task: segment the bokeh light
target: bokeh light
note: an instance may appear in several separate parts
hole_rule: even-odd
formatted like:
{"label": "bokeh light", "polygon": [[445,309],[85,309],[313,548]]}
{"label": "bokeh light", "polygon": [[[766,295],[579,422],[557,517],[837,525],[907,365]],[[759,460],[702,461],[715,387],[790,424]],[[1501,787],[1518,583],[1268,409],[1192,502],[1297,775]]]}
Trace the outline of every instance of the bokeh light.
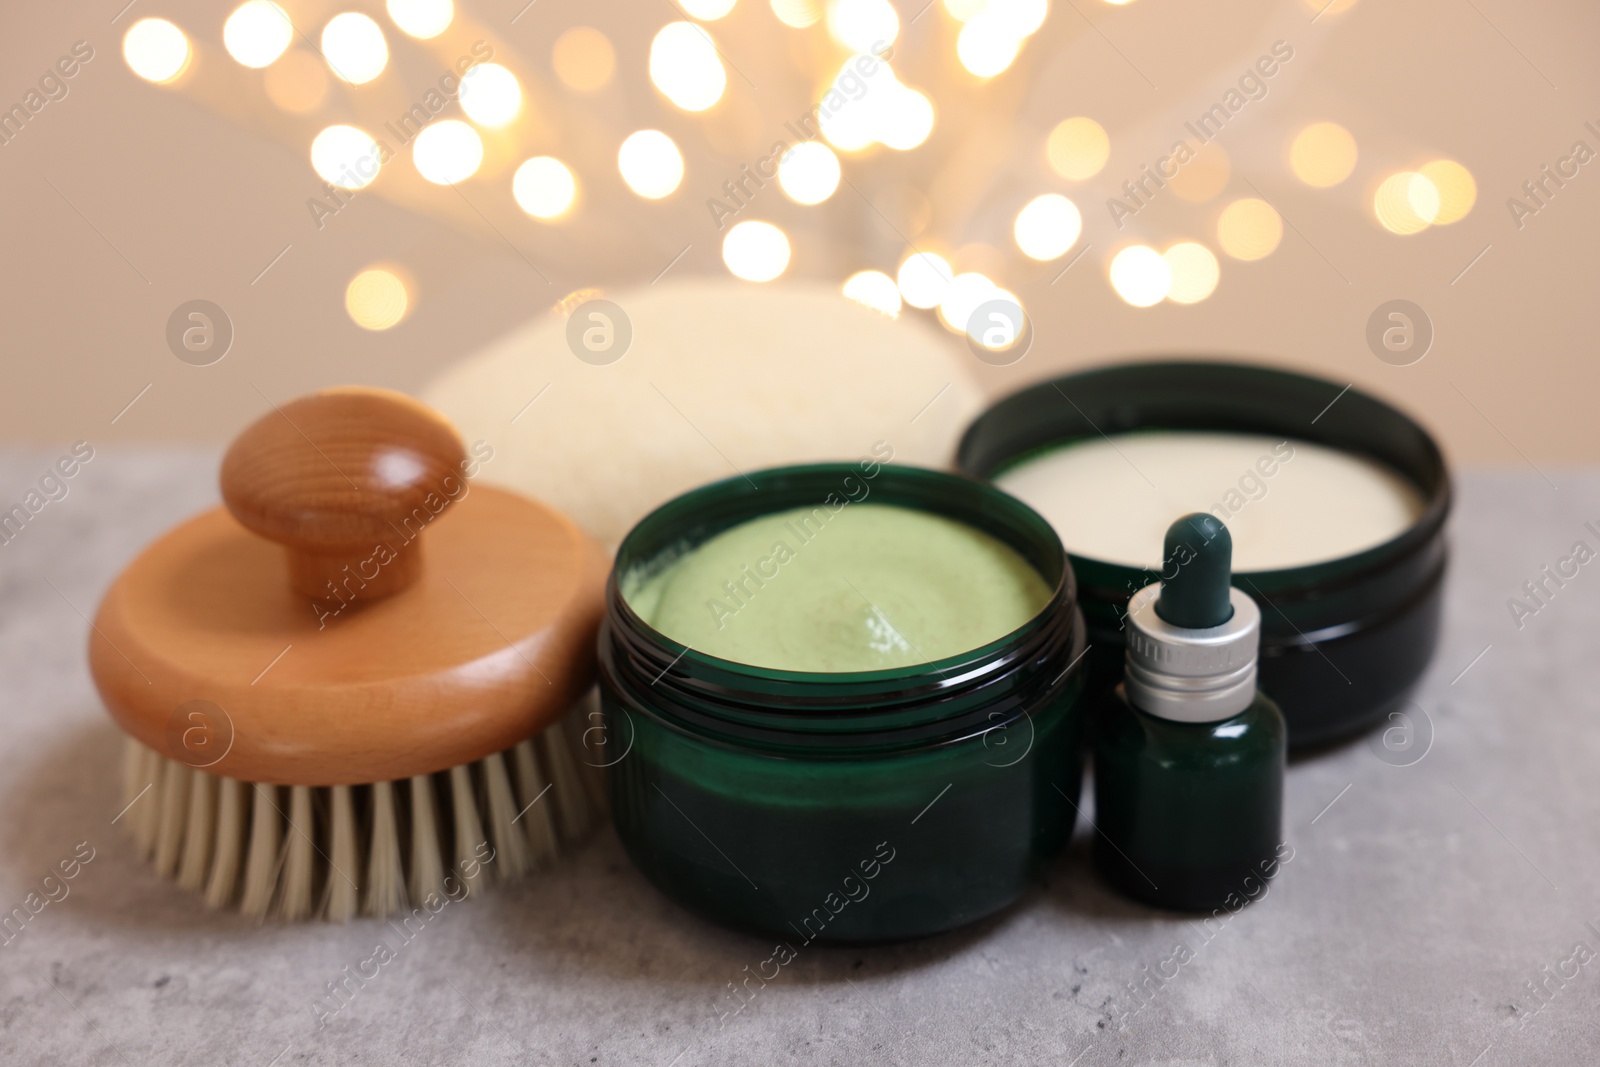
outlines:
{"label": "bokeh light", "polygon": [[923,143],[932,131],[936,115],[931,101],[924,93],[897,85],[896,90],[889,96],[878,125],[877,139],[891,149],[907,151]]}
{"label": "bokeh light", "polygon": [[1441,201],[1438,189],[1431,180],[1419,172],[1407,171],[1391,175],[1380,185],[1374,197],[1374,210],[1380,225],[1391,233],[1406,235],[1417,233],[1427,228],[1440,213]]}
{"label": "bokeh light", "polygon": [[123,37],[123,54],[127,65],[139,77],[154,83],[167,83],[175,80],[188,68],[191,52],[188,39],[176,25],[164,19],[144,18],[134,23]]}
{"label": "bokeh light", "polygon": [[948,14],[960,22],[965,23],[983,12],[988,6],[989,0],[944,0],[943,5]]}
{"label": "bokeh light", "polygon": [[714,21],[723,17],[732,11],[735,5],[735,0],[679,0],[681,7],[690,17],[704,21]]}
{"label": "bokeh light", "polygon": [[1074,203],[1065,196],[1052,193],[1036,197],[1019,211],[1013,227],[1016,243],[1024,254],[1035,260],[1046,261],[1058,258],[1071,248],[1081,234],[1082,222],[1080,212]]}
{"label": "bokeh light", "polygon": [[281,56],[292,41],[294,29],[287,13],[272,0],[249,0],[233,11],[224,24],[223,39],[225,48],[236,61],[247,67],[260,69],[269,66]]}
{"label": "bokeh light", "polygon": [[292,114],[305,114],[318,108],[326,98],[329,85],[329,77],[325,65],[315,53],[297,49],[290,51],[264,71],[263,82],[265,92],[275,105]]}
{"label": "bokeh light", "polygon": [[998,290],[994,282],[986,276],[977,272],[964,272],[955,276],[946,288],[938,307],[938,317],[947,328],[958,333],[966,332],[973,315],[980,305],[993,298]]}
{"label": "bokeh light", "polygon": [[[1025,337],[1027,332],[1025,312],[1019,298],[1012,292],[1000,287],[992,287],[982,303],[987,305],[999,300],[1016,308],[1015,314],[1006,314],[995,308],[990,308],[976,322],[970,314],[964,331],[969,339],[992,352],[1002,352],[1012,348]],[[1015,329],[1020,323],[1022,330]]]}
{"label": "bokeh light", "polygon": [[376,267],[361,271],[348,284],[345,296],[345,307],[352,320],[363,329],[377,331],[389,329],[403,320],[409,310],[410,300],[405,282],[395,273],[388,269]]}
{"label": "bokeh light", "polygon": [[1192,203],[1203,203],[1215,198],[1224,191],[1231,177],[1231,164],[1227,153],[1213,140],[1204,145],[1168,179],[1170,187],[1178,197]]}
{"label": "bokeh light", "polygon": [[783,24],[792,28],[803,29],[815,24],[824,16],[820,0],[770,0],[770,7],[775,15]]}
{"label": "bokeh light", "polygon": [[492,128],[504,127],[518,115],[522,105],[522,89],[515,76],[506,67],[493,63],[479,63],[468,69],[461,79],[459,97],[462,109],[475,123]]}
{"label": "bokeh light", "polygon": [[833,0],[828,10],[828,31],[835,41],[854,52],[875,54],[894,41],[899,31],[899,19],[894,7],[886,0]]}
{"label": "bokeh light", "polygon": [[1290,146],[1290,166],[1297,178],[1313,188],[1327,188],[1341,183],[1352,173],[1357,161],[1358,151],[1355,139],[1344,127],[1332,122],[1319,122],[1306,127],[1297,134]]}
{"label": "bokeh light", "polygon": [[980,78],[992,78],[1009,68],[1020,50],[1021,40],[1004,19],[987,10],[964,25],[957,39],[957,55],[963,67]]}
{"label": "bokeh light", "polygon": [[864,270],[851,275],[844,283],[842,290],[844,296],[892,318],[898,317],[902,307],[902,299],[896,282],[885,273],[875,270]]}
{"label": "bokeh light", "polygon": [[371,183],[377,177],[382,161],[379,145],[368,133],[356,127],[347,125],[334,125],[324,129],[314,139],[311,146],[311,162],[316,173],[327,182],[344,189],[360,189]]}
{"label": "bokeh light", "polygon": [[1041,27],[1047,16],[1049,8],[1049,0],[989,0],[986,11],[981,14],[997,18],[1019,40],[1032,35]]}
{"label": "bokeh light", "polygon": [[345,12],[334,17],[325,26],[321,36],[321,50],[335,76],[352,84],[364,84],[376,78],[386,67],[389,56],[387,45],[381,29],[375,21],[366,15],[354,12]]}
{"label": "bokeh light", "polygon": [[953,278],[953,272],[947,260],[934,252],[916,252],[906,257],[897,271],[897,286],[905,302],[913,307],[923,309],[933,308],[941,303]]}
{"label": "bokeh light", "polygon": [[450,26],[454,16],[454,6],[452,0],[387,0],[387,11],[390,17],[403,32],[412,37],[420,39],[430,39],[437,36]]}
{"label": "bokeh light", "polygon": [[1095,175],[1104,167],[1109,155],[1109,138],[1103,127],[1093,119],[1079,116],[1066,119],[1053,128],[1047,139],[1046,154],[1052,169],[1061,177],[1071,180],[1083,180]]}
{"label": "bokeh light", "polygon": [[1141,245],[1133,245],[1119,251],[1110,263],[1109,274],[1110,282],[1120,298],[1134,307],[1149,307],[1158,303],[1168,295],[1172,281],[1171,270],[1166,260],[1155,249]]}
{"label": "bokeh light", "polygon": [[584,25],[565,30],[555,42],[552,51],[552,65],[557,76],[566,86],[581,92],[594,92],[609,83],[615,71],[615,52],[609,38],[599,30]]}
{"label": "bokeh light", "polygon": [[1475,204],[1477,189],[1473,176],[1465,166],[1452,160],[1436,160],[1421,167],[1418,172],[1432,182],[1438,192],[1440,206],[1433,221],[1434,225],[1446,225],[1459,220],[1467,215]]}
{"label": "bokeh light", "polygon": [[778,177],[780,187],[789,198],[803,205],[817,204],[829,198],[838,187],[841,176],[840,162],[832,150],[818,141],[807,141],[795,146],[779,162]]}
{"label": "bokeh light", "polygon": [[659,130],[641,130],[632,134],[622,142],[618,155],[619,170],[625,182],[636,194],[648,199],[659,199],[667,196],[678,188],[684,176],[684,162],[681,152],[669,136]]}
{"label": "bokeh light", "polygon": [[465,122],[451,119],[432,122],[418,134],[413,143],[413,162],[422,177],[436,184],[453,184],[469,178],[478,170],[483,158],[483,143],[477,131]]}
{"label": "bokeh light", "polygon": [[1220,279],[1220,265],[1215,255],[1203,245],[1196,242],[1180,242],[1169,247],[1163,255],[1170,272],[1170,285],[1167,298],[1179,304],[1193,304],[1204,300],[1214,292]]}
{"label": "bokeh light", "polygon": [[726,74],[714,44],[706,31],[693,23],[679,21],[667,24],[656,35],[651,44],[649,60],[649,73],[652,83],[677,106],[687,111],[696,112],[709,108],[721,98],[726,86]]}
{"label": "bokeh light", "polygon": [[857,54],[846,59],[823,97],[837,95],[848,100],[844,106],[822,111],[818,118],[819,127],[824,138],[837,149],[848,152],[858,151],[878,142],[902,152],[922,144],[932,131],[936,116],[931,100],[924,94],[901,83],[888,63],[866,54]]}
{"label": "bokeh light", "polygon": [[790,261],[791,251],[789,242],[783,231],[773,224],[762,221],[751,220],[738,223],[732,227],[724,238],[722,250],[723,259],[731,273],[740,278],[756,282],[770,281],[781,275]]}
{"label": "bokeh light", "polygon": [[524,212],[539,219],[556,219],[568,214],[575,200],[577,192],[576,178],[570,168],[559,160],[547,155],[529,159],[519,166],[513,177],[513,197]]}
{"label": "bokeh light", "polygon": [[1282,238],[1282,221],[1276,210],[1263,200],[1245,197],[1229,204],[1220,215],[1217,224],[1217,237],[1223,251],[1233,258],[1245,261],[1259,260],[1269,255],[1276,249]]}

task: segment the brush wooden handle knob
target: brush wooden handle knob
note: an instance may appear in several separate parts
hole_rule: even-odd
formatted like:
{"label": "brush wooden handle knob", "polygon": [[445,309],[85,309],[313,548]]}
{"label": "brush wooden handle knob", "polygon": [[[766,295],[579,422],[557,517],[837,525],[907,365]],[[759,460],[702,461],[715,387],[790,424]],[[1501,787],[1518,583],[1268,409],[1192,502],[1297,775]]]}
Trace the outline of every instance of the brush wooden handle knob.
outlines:
{"label": "brush wooden handle knob", "polygon": [[[609,559],[569,518],[539,502],[467,479],[495,457],[488,441],[474,443],[466,467],[460,441],[444,418],[400,393],[344,387],[285,404],[241,433],[224,459],[221,478],[225,504],[185,521],[147,547],[115,580],[102,601],[89,638],[91,672],[109,711],[132,737],[168,759],[246,782],[322,786],[398,780],[472,762],[535,735],[561,716],[592,686]],[[324,605],[287,592],[281,564],[286,547],[296,588],[323,597],[331,574],[340,593],[362,580],[361,600]],[[417,547],[427,541],[428,566],[420,568]]]}
{"label": "brush wooden handle knob", "polygon": [[224,457],[220,479],[223,498],[231,514],[250,531],[283,545],[288,551],[290,582],[296,593],[321,601],[372,602],[413,585],[422,570],[421,533],[466,490],[466,452],[456,432],[440,414],[401,393],[374,388],[345,387],[316,393],[290,402],[257,420],[237,437]]}

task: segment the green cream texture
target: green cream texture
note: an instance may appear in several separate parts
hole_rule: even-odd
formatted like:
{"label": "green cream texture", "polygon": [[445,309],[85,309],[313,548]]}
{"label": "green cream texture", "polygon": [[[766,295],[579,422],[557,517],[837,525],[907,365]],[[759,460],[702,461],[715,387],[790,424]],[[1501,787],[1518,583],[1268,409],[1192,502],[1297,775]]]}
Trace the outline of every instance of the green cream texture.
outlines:
{"label": "green cream texture", "polygon": [[993,642],[1023,625],[1043,608],[1052,593],[1038,572],[1008,545],[964,523],[917,510],[890,505],[851,503],[774,513],[746,521],[661,564],[652,564],[623,578],[623,594],[635,612],[662,634],[705,655],[769,669],[833,673],[881,670],[920,664],[964,653]]}

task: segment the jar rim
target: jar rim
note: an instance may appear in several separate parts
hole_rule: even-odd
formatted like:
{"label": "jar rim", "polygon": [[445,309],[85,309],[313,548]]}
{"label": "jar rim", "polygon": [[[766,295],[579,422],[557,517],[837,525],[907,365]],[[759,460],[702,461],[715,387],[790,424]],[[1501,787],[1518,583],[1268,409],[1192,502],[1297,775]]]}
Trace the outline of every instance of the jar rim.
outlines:
{"label": "jar rim", "polygon": [[[1280,434],[1376,460],[1418,489],[1424,508],[1405,529],[1380,543],[1346,555],[1288,567],[1238,571],[1236,577],[1269,594],[1287,594],[1362,581],[1371,572],[1425,547],[1443,527],[1453,502],[1453,484],[1441,449],[1426,429],[1401,410],[1357,388],[1310,375],[1260,364],[1222,360],[1175,359],[1101,365],[1032,384],[1001,398],[969,424],[958,447],[957,464],[967,474],[989,480],[1036,457],[1083,440],[1114,433],[1172,430]],[[1152,570],[1069,552],[1086,587],[1141,586]],[[1055,419],[1028,418],[1025,413],[1047,404],[1058,409],[1064,397],[1070,407]],[[1079,404],[1113,410],[1111,417],[1097,422]]]}
{"label": "jar rim", "polygon": [[[1067,554],[1051,524],[1029,506],[989,483],[965,475],[882,462],[869,476],[863,463],[816,463],[769,468],[698,487],[667,502],[643,517],[620,543],[606,590],[606,626],[602,637],[631,676],[669,701],[688,700],[700,711],[727,721],[814,734],[922,727],[958,711],[964,696],[995,684],[1031,663],[1051,661],[1062,646],[1077,652],[1084,638],[1076,610],[1076,583]],[[1021,626],[975,649],[923,663],[873,671],[823,672],[786,670],[736,662],[700,652],[663,634],[637,614],[621,591],[623,577],[670,549],[691,547],[740,522],[818,500],[848,476],[870,483],[885,503],[936,513],[988,533],[1017,551],[1052,588],[1046,603]]]}

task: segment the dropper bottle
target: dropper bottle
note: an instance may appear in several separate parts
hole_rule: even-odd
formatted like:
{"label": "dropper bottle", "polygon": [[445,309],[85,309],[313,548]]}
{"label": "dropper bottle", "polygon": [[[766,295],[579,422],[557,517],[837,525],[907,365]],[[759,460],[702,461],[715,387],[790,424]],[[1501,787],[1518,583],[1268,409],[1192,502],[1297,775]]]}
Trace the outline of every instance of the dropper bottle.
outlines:
{"label": "dropper bottle", "polygon": [[1255,687],[1261,612],[1250,596],[1231,586],[1231,537],[1223,523],[1208,513],[1195,513],[1175,521],[1166,534],[1162,580],[1139,591],[1129,604],[1125,679],[1106,697],[1095,722],[1096,865],[1104,877],[1123,893],[1158,906],[1184,910],[1233,909],[1258,896],[1289,852],[1280,835],[1287,730],[1279,708]]}

